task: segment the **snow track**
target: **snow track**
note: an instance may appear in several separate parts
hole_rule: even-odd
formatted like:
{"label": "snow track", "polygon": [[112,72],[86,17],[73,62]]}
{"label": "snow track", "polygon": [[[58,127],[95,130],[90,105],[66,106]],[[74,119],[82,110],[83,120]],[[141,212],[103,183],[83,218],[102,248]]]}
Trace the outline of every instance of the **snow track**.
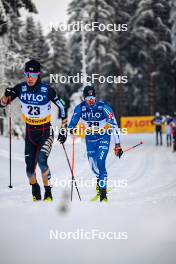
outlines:
{"label": "snow track", "polygon": [[[107,163],[109,179],[113,180],[126,181],[127,185],[125,188],[114,188],[109,194],[109,204],[89,203],[90,198],[95,194],[94,188],[81,187],[80,192],[83,201],[79,202],[75,189],[72,204],[65,201],[63,196],[65,191],[71,192],[69,188],[65,189],[60,186],[53,188],[54,202],[48,205],[43,202],[31,203],[31,193],[25,173],[24,154],[24,142],[14,139],[12,149],[13,189],[8,189],[9,170],[8,165],[8,139],[0,138],[0,166],[1,170],[0,199],[1,220],[0,231],[1,264],[59,264],[77,264],[81,263],[92,264],[96,263],[109,264],[175,264],[176,255],[175,251],[176,241],[175,227],[176,219],[176,156],[167,146],[154,146],[154,135],[130,135],[121,139],[123,148],[136,144],[143,139],[144,145],[126,153],[120,160],[114,156],[112,144]],[[97,229],[106,233],[110,231],[117,232],[127,232],[128,240],[106,240],[97,239],[87,240],[83,239],[77,240],[72,239],[66,240],[49,240],[50,229],[67,232],[73,232],[77,230],[89,231]],[[55,144],[52,151],[49,162],[53,174],[59,182],[66,179],[70,179],[70,174],[63,150],[59,145]],[[93,176],[90,170],[86,155],[85,145],[79,140],[75,146],[75,176],[83,180],[90,180]],[[68,206],[68,210],[65,214],[59,209],[64,202]],[[65,146],[70,156],[71,152],[70,140]],[[39,182],[41,183],[40,172],[37,170]]]}

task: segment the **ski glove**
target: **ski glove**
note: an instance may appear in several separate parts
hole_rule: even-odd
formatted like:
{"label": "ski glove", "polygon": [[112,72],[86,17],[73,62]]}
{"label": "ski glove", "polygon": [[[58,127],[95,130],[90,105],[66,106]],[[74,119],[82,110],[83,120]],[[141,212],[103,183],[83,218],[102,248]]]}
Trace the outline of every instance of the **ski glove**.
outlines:
{"label": "ski glove", "polygon": [[69,131],[72,136],[74,132],[73,130],[75,129],[71,128],[70,127]]}
{"label": "ski glove", "polygon": [[9,97],[13,95],[14,95],[14,91],[10,88],[6,88],[5,91],[4,95],[7,97]]}
{"label": "ski glove", "polygon": [[60,144],[64,144],[67,138],[67,130],[64,128],[60,128],[58,138],[58,142],[59,140]]}
{"label": "ski glove", "polygon": [[114,149],[115,155],[119,157],[119,160],[123,154],[123,151],[121,147],[120,143],[116,144],[115,143],[115,148]]}

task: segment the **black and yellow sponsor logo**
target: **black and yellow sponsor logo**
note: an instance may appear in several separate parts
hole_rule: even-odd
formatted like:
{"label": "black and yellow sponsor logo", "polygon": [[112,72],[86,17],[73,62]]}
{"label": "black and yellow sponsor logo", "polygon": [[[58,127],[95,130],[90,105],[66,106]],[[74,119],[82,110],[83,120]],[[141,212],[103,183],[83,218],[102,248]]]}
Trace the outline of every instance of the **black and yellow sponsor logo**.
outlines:
{"label": "black and yellow sponsor logo", "polygon": [[24,115],[22,115],[22,120],[26,123],[30,125],[41,125],[47,123],[51,121],[51,116],[49,115],[43,118],[39,118],[33,119],[35,118],[29,118]]}

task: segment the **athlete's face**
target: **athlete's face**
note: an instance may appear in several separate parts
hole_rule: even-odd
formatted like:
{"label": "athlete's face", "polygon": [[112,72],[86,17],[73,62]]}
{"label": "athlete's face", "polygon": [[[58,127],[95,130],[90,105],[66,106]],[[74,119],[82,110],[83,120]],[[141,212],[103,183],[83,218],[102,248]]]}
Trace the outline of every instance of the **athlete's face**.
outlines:
{"label": "athlete's face", "polygon": [[96,103],[96,97],[93,96],[89,96],[85,98],[85,102],[86,100],[87,105],[91,107],[92,106]]}
{"label": "athlete's face", "polygon": [[39,74],[40,73],[24,73],[25,78],[26,82],[28,85],[29,86],[34,86],[36,84]]}

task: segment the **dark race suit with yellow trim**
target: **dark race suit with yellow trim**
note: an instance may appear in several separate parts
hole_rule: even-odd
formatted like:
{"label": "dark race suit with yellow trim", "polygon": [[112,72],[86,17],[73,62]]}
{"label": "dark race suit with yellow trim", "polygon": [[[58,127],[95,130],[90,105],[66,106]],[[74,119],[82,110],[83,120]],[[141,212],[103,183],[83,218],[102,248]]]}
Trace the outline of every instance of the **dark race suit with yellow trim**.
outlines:
{"label": "dark race suit with yellow trim", "polygon": [[26,125],[25,149],[25,153],[26,171],[29,178],[35,176],[35,171],[37,163],[41,170],[42,174],[47,176],[45,179],[44,185],[48,186],[48,180],[50,177],[50,172],[49,167],[47,161],[51,150],[54,137],[50,122],[51,115],[50,114],[51,102],[53,102],[58,108],[60,112],[60,116],[62,119],[62,126],[67,127],[67,121],[66,112],[64,108],[64,102],[56,93],[56,91],[47,84],[39,82],[33,87],[29,87],[26,82],[21,82],[23,83],[18,84],[13,88],[11,88],[12,96],[7,99],[5,104],[2,96],[0,107],[4,107],[18,97],[20,101],[22,112],[22,118]]}

